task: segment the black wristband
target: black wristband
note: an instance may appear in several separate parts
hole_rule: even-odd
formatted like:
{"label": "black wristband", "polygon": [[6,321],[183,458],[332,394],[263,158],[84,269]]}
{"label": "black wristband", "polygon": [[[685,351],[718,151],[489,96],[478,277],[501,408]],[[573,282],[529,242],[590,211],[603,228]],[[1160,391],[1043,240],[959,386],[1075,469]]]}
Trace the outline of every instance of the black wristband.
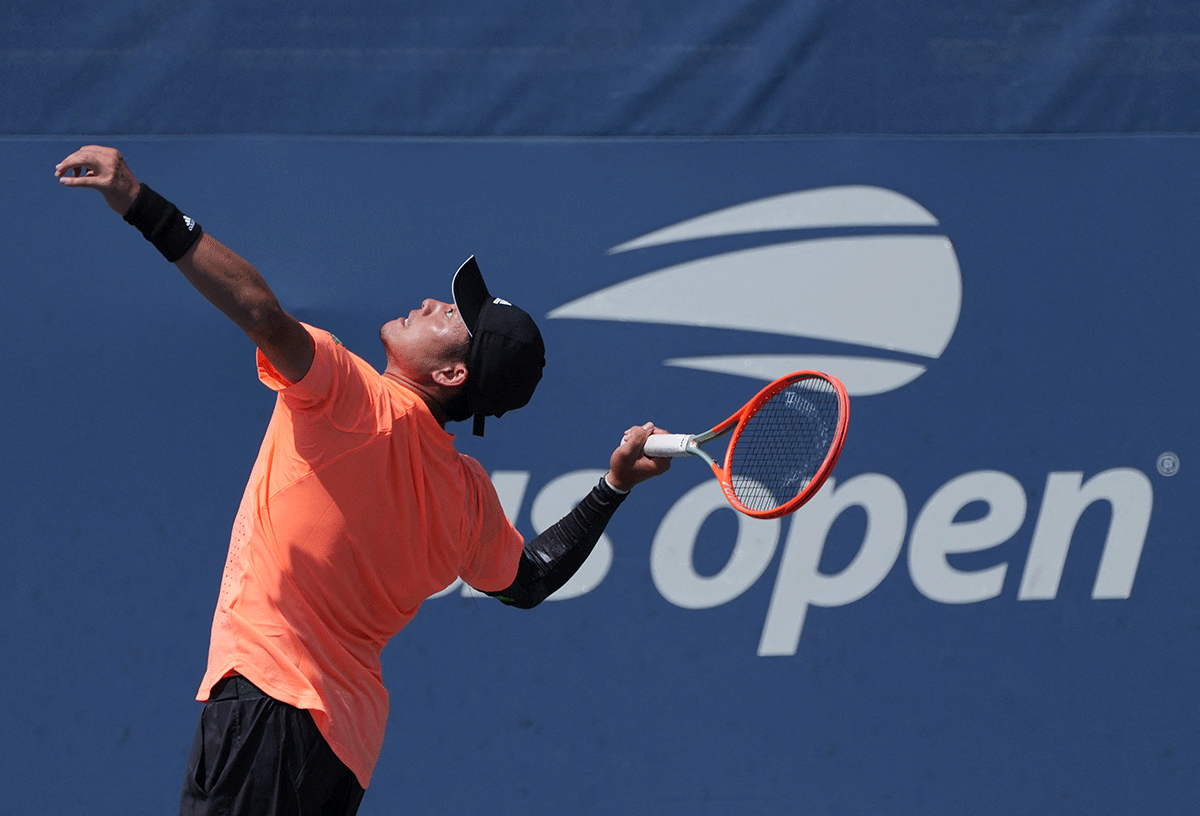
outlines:
{"label": "black wristband", "polygon": [[124,216],[124,220],[138,229],[168,261],[173,263],[183,257],[202,235],[203,231],[199,224],[179,211],[177,207],[143,183],[133,204]]}

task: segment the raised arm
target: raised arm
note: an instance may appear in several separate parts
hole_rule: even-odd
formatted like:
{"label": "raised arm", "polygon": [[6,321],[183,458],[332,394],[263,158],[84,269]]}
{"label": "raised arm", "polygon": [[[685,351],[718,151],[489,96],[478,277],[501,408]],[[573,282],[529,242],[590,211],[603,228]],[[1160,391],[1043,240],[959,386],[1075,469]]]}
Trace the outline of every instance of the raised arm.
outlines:
{"label": "raised arm", "polygon": [[94,145],[84,147],[64,159],[54,170],[63,186],[92,188],[100,192],[110,207],[141,231],[187,278],[193,286],[249,336],[279,373],[292,382],[302,379],[311,366],[314,350],[312,339],[302,325],[283,309],[265,281],[251,264],[202,230],[198,225],[135,178],[118,150]]}

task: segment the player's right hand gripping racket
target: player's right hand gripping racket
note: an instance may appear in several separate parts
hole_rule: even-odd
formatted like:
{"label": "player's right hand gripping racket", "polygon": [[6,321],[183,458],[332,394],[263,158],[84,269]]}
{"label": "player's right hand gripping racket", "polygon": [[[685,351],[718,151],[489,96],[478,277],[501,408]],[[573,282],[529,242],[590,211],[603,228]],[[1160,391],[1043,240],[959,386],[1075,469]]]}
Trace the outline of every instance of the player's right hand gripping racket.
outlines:
{"label": "player's right hand gripping racket", "polygon": [[[843,384],[833,376],[813,371],[799,371],[774,381],[731,417],[708,431],[698,434],[658,434],[648,437],[643,453],[652,457],[698,456],[710,465],[731,505],[736,509],[755,518],[775,518],[794,512],[821,488],[841,453],[848,424],[849,400]],[[723,467],[698,446],[732,431]]]}

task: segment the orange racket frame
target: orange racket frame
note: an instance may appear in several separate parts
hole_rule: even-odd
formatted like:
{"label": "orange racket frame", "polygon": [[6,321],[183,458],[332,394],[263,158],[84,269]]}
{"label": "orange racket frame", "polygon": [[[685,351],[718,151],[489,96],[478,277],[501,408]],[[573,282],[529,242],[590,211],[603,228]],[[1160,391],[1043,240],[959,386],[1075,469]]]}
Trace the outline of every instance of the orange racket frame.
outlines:
{"label": "orange racket frame", "polygon": [[[697,434],[657,434],[648,438],[644,451],[646,455],[653,457],[697,456],[708,463],[719,482],[726,498],[736,510],[754,518],[777,518],[792,513],[812,497],[826,481],[838,459],[844,444],[849,418],[849,399],[844,386],[836,377],[817,371],[798,371],[776,380],[765,387],[740,409],[724,421],[707,431]],[[822,380],[831,386],[838,402],[838,416],[834,434],[823,460],[803,487],[794,497],[777,506],[765,509],[756,509],[746,506],[736,495],[732,477],[733,454],[750,420],[778,393],[798,382],[813,379]],[[718,462],[699,447],[733,430],[722,464]]]}

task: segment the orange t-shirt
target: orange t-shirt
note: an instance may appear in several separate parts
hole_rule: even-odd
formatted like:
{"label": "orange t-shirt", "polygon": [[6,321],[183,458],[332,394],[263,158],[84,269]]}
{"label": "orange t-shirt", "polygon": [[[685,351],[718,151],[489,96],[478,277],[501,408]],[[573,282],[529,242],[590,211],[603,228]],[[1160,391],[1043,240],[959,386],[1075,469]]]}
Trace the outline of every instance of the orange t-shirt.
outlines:
{"label": "orange t-shirt", "polygon": [[259,379],[280,394],[235,521],[212,631],[208,665],[197,699],[206,701],[215,682],[233,673],[241,674],[275,699],[310,711],[321,734],[366,788],[382,745],[389,700],[381,678],[380,653],[386,642],[412,619],[423,600],[460,578],[482,591],[505,589],[514,578],[524,541],[507,519],[488,476],[477,461],[454,450],[453,437],[438,424],[419,395],[379,373],[324,331],[307,327],[315,342],[315,358],[304,379],[290,384],[258,353]]}

